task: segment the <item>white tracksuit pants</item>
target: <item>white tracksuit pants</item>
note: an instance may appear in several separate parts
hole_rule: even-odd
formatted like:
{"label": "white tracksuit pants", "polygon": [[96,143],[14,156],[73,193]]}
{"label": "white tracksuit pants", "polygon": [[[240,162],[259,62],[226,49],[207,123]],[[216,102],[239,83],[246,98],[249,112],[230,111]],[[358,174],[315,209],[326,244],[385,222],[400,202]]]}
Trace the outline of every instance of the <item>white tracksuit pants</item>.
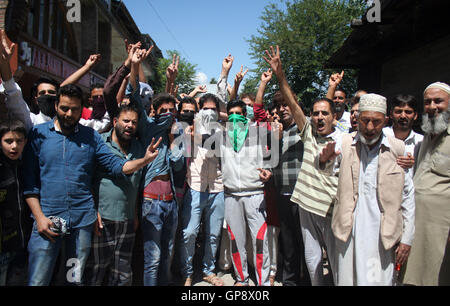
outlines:
{"label": "white tracksuit pants", "polygon": [[246,230],[248,225],[250,231],[253,249],[253,261],[255,263],[255,274],[257,278],[257,284],[260,286],[270,286],[269,276],[270,272],[270,263],[267,232],[266,214],[264,194],[260,194],[240,197],[227,194],[225,196],[225,219],[228,225],[228,232],[230,240],[233,265],[238,282],[248,284],[249,279],[248,272],[246,245]]}

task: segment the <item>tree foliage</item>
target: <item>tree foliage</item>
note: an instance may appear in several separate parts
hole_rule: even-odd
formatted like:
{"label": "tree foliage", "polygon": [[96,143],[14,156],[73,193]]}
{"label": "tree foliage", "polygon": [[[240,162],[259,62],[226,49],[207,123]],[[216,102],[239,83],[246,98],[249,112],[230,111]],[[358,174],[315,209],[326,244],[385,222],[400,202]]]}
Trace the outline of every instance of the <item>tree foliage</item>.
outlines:
{"label": "tree foliage", "polygon": [[[278,4],[270,4],[266,6],[264,12],[260,18],[262,22],[257,35],[252,35],[248,41],[250,45],[250,54],[257,66],[243,87],[249,86],[248,90],[258,83],[261,73],[269,67],[263,58],[265,50],[271,46],[280,45],[281,57],[286,76],[293,90],[302,102],[309,106],[314,99],[326,94],[329,76],[333,71],[323,69],[325,62],[342,44],[351,31],[349,24],[352,19],[361,16],[365,9],[365,0],[288,0]],[[356,86],[355,71],[347,70],[341,86],[349,92],[356,92]],[[267,91],[276,91],[275,86],[269,86]],[[275,76],[271,83],[276,82]]]}
{"label": "tree foliage", "polygon": [[[184,58],[180,56],[180,61],[178,69],[178,73],[177,77],[175,81],[175,86],[178,85],[179,87],[178,93],[188,93],[192,91],[195,87],[195,80],[197,65],[190,63]],[[179,57],[179,52],[175,50],[167,50],[167,58],[161,58],[159,59],[156,71],[157,76],[157,80],[154,85],[157,93],[165,92],[166,78],[166,71],[168,67],[172,62],[173,56],[175,53]]]}

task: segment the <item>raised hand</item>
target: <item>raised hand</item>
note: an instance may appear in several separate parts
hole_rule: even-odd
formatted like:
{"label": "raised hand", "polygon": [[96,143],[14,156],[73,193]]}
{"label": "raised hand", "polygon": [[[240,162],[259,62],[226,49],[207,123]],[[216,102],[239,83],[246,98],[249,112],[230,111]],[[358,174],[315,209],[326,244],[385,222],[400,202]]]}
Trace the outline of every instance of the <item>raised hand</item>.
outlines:
{"label": "raised hand", "polygon": [[152,50],[154,46],[150,46],[149,50],[134,48],[131,49],[135,51],[131,59],[132,63],[137,65],[139,64],[148,57]]}
{"label": "raised hand", "polygon": [[230,54],[223,60],[222,65],[222,69],[228,71],[231,69],[234,61],[234,57]]}
{"label": "raised hand", "polygon": [[337,87],[340,83],[342,80],[344,76],[344,72],[343,70],[340,74],[338,73],[333,74],[330,76],[329,83],[329,87]]}
{"label": "raised hand", "polygon": [[281,74],[283,74],[282,65],[280,55],[280,50],[278,44],[276,47],[276,52],[273,47],[274,46],[270,46],[271,52],[270,54],[268,50],[264,50],[267,56],[267,59],[264,55],[263,58],[271,67],[273,71],[277,76]]}
{"label": "raised hand", "polygon": [[90,55],[90,56],[86,62],[85,65],[91,69],[92,68],[97,64],[99,63],[101,59],[101,55],[99,54],[92,54],[94,55]]}
{"label": "raised hand", "polygon": [[240,71],[236,74],[235,79],[235,83],[240,84],[245,76],[248,72],[248,68],[244,73],[243,70],[243,66],[242,64]]}
{"label": "raised hand", "polygon": [[155,144],[155,138],[152,138],[152,142],[151,143],[148,147],[146,152],[145,157],[146,162],[150,163],[151,162],[155,159],[159,152],[157,149],[162,141],[162,137],[161,136]]}
{"label": "raised hand", "polygon": [[265,83],[269,83],[272,77],[273,73],[270,67],[268,70],[262,73],[261,77],[261,81]]}
{"label": "raised hand", "polygon": [[173,54],[173,57],[172,62],[168,67],[166,71],[166,76],[167,80],[173,81],[175,80],[178,73],[178,72],[180,57],[175,54]]}
{"label": "raised hand", "polygon": [[16,46],[15,42],[10,45],[9,45],[7,40],[7,36],[4,30],[0,30],[1,41],[0,48],[0,62],[3,63],[7,63],[9,64],[11,58],[14,53],[14,51]]}
{"label": "raised hand", "polygon": [[319,161],[322,164],[324,164],[335,159],[335,158],[341,154],[341,152],[339,151],[335,151],[336,142],[329,142],[324,148],[320,154]]}
{"label": "raised hand", "polygon": [[128,44],[127,47],[128,52],[128,56],[125,62],[125,66],[127,66],[131,65],[133,57],[135,54],[137,50],[141,48],[142,44],[143,43],[139,42],[135,44]]}

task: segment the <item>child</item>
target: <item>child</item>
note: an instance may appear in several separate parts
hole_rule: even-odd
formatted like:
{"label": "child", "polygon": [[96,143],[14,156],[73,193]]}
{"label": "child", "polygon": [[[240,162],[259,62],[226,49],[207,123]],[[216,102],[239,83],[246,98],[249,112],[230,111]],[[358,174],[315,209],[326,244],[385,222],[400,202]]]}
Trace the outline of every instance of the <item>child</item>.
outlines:
{"label": "child", "polygon": [[[16,274],[18,270],[27,271],[24,267],[26,260],[26,248],[27,234],[30,226],[25,225],[30,219],[29,211],[23,200],[22,194],[21,167],[21,157],[26,141],[26,130],[25,126],[21,121],[15,120],[6,120],[0,122],[0,136],[1,140],[0,161],[0,286],[5,286],[7,283],[7,276],[14,277],[10,274]],[[25,281],[25,273],[23,273],[22,286]]]}

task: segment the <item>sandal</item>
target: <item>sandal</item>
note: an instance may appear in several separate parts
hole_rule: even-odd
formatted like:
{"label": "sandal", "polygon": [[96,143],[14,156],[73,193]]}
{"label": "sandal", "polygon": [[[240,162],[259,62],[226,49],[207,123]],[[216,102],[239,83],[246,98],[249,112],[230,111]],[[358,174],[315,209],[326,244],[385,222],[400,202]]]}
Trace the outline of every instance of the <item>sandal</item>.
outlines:
{"label": "sandal", "polygon": [[214,286],[224,286],[224,284],[223,280],[216,275],[217,274],[212,273],[212,274],[203,277],[203,280]]}

